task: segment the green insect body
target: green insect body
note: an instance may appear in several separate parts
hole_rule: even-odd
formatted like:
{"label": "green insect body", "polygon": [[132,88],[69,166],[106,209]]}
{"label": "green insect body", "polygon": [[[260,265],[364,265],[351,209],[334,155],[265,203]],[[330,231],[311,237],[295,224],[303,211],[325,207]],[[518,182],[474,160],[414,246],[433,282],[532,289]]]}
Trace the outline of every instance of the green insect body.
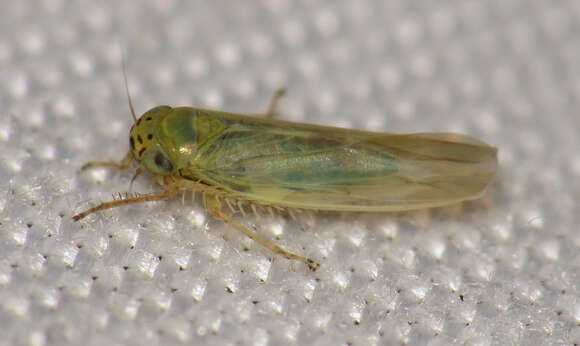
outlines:
{"label": "green insect body", "polygon": [[[443,133],[393,134],[370,132],[289,122],[271,119],[277,98],[276,96],[266,117],[257,117],[186,107],[158,106],[143,114],[133,125],[130,135],[130,151],[119,167],[126,168],[133,161],[156,176],[165,189],[163,193],[107,202],[74,216],[77,220],[93,212],[126,204],[167,199],[186,190],[201,192],[206,208],[214,217],[223,220],[278,254],[307,263],[312,270],[319,265],[312,260],[286,251],[231,218],[222,205],[238,203],[290,210],[294,209],[348,211],[400,211],[442,206],[480,197],[492,180],[497,169],[497,149],[466,135]],[[88,166],[116,165],[98,162]]]}

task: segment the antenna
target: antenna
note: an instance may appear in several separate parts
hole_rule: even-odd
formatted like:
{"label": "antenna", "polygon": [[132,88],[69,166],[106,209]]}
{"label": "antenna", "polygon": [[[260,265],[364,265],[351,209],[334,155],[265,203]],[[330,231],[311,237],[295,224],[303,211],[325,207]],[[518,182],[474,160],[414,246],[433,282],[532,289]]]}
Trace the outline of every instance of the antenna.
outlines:
{"label": "antenna", "polygon": [[126,94],[130,109],[131,114],[133,119],[135,123],[137,122],[137,118],[135,113],[134,108],[130,94],[128,84],[128,80],[126,70],[126,66],[125,55],[123,51],[122,53],[122,67],[124,79],[125,87]]}

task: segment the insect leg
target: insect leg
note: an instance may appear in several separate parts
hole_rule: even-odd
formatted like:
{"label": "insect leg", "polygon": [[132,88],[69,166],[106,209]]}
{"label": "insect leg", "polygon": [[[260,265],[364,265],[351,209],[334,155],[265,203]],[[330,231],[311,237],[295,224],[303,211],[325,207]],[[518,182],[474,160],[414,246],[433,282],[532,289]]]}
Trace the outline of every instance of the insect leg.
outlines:
{"label": "insect leg", "polygon": [[102,203],[96,206],[86,210],[72,217],[75,222],[95,212],[103,210],[117,207],[130,204],[152,201],[158,201],[168,199],[174,196],[177,192],[173,190],[167,190],[162,193],[156,194],[151,194],[129,198],[116,200]]}
{"label": "insect leg", "polygon": [[208,210],[212,216],[229,224],[253,240],[275,253],[285,257],[285,258],[290,259],[297,260],[306,264],[310,270],[315,271],[320,265],[313,260],[287,251],[256,233],[233,219],[222,211],[218,201],[214,198],[210,198],[208,201]]}
{"label": "insect leg", "polygon": [[267,112],[263,115],[266,119],[274,119],[276,116],[277,104],[280,98],[285,95],[286,91],[286,89],[282,88],[277,90],[273,97]]}
{"label": "insect leg", "polygon": [[105,167],[117,169],[127,169],[134,160],[133,154],[130,151],[123,159],[120,163],[109,161],[95,161],[89,162],[85,164],[81,167],[81,171],[83,171],[94,168],[99,167]]}

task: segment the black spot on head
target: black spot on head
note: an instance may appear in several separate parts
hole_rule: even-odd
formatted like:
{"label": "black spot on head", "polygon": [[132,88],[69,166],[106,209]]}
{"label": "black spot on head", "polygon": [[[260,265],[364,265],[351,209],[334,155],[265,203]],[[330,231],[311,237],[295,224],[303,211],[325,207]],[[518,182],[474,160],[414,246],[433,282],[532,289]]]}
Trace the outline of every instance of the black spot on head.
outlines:
{"label": "black spot on head", "polygon": [[133,136],[131,136],[130,139],[130,146],[131,150],[134,150],[135,148],[135,144]]}
{"label": "black spot on head", "polygon": [[152,120],[152,116],[151,118],[150,116],[145,119],[148,121]]}
{"label": "black spot on head", "polygon": [[138,154],[139,157],[141,157],[143,153],[146,149],[144,146],[143,149],[142,147]]}
{"label": "black spot on head", "polygon": [[154,137],[153,136],[152,134],[148,134],[147,137],[148,140],[150,140]]}
{"label": "black spot on head", "polygon": [[139,136],[138,134],[137,139],[140,144],[143,144],[143,141],[140,135]]}

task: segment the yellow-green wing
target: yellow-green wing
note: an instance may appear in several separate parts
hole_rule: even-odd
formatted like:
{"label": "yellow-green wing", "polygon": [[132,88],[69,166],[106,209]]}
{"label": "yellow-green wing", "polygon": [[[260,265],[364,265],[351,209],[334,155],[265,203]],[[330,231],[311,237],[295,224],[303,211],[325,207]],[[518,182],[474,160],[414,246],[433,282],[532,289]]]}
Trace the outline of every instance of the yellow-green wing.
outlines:
{"label": "yellow-green wing", "polygon": [[439,133],[426,133],[399,135],[369,132],[275,121],[255,120],[250,118],[228,115],[226,130],[200,147],[195,162],[191,167],[192,174],[211,184],[217,185],[240,198],[281,206],[322,210],[363,211],[388,211],[407,210],[440,206],[479,197],[492,180],[497,168],[497,149],[466,135]]}

